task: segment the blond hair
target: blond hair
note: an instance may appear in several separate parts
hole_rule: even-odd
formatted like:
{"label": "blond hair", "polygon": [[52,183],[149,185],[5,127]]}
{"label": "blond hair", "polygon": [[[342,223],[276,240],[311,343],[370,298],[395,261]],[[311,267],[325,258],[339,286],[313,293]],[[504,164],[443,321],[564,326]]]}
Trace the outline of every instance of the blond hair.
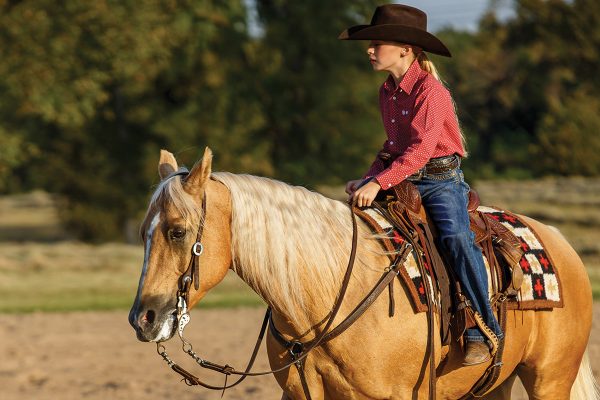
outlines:
{"label": "blond hair", "polygon": [[416,57],[421,69],[431,74],[434,78],[442,83],[446,86],[445,82],[442,80],[440,75],[436,67],[432,61],[428,58],[427,54],[423,51],[418,51]]}
{"label": "blond hair", "polygon": [[[447,88],[449,87],[441,77],[436,67],[432,61],[428,57],[426,53],[420,49],[416,48],[416,58],[422,70],[423,70],[431,74],[434,78],[440,82]],[[463,132],[462,128],[458,119],[457,106],[455,101],[453,97],[451,96],[452,101],[455,113],[457,116],[459,127],[459,131],[461,136],[461,140],[464,151],[464,158],[468,155],[466,144],[466,139]]]}

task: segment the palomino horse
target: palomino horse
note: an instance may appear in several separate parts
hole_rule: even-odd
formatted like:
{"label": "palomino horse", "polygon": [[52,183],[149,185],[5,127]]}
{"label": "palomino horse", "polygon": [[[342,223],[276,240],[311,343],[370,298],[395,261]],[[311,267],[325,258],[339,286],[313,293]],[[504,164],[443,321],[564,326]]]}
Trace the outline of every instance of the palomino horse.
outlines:
{"label": "palomino horse", "polygon": [[[208,147],[201,162],[196,164],[185,179],[176,173],[178,166],[172,154],[162,150],[159,165],[161,182],[153,195],[141,230],[145,248],[145,257],[137,294],[129,319],[140,340],[157,342],[169,340],[175,334],[178,282],[189,264],[199,225],[203,226],[199,287],[190,290],[189,305],[193,306],[232,269],[272,308],[275,326],[288,338],[308,340],[318,334],[336,299],[349,256],[352,237],[351,217],[347,205],[301,188],[260,177],[211,172],[212,155]],[[517,376],[521,379],[531,399],[591,399],[597,397],[586,351],[592,316],[592,298],[590,284],[581,260],[565,239],[556,230],[531,219],[527,219],[550,253],[562,280],[564,307],[542,311],[508,311],[505,349],[500,377],[485,399],[509,399],[512,385]],[[425,313],[414,314],[407,290],[395,290],[396,317],[389,317],[387,296],[380,296],[366,313],[341,335],[314,350],[306,359],[305,372],[312,399],[422,399],[428,397],[427,319]],[[374,285],[390,261],[366,225],[359,222],[356,261],[348,289],[336,322],[341,321]],[[457,399],[465,395],[487,368],[486,364],[468,367],[461,367],[462,354],[458,343],[442,348],[439,337],[435,339],[437,364],[446,359],[438,368],[437,398]],[[283,391],[283,399],[305,399],[297,369],[291,368],[274,374]],[[286,350],[268,333],[267,346],[271,367],[275,369],[291,361]]]}

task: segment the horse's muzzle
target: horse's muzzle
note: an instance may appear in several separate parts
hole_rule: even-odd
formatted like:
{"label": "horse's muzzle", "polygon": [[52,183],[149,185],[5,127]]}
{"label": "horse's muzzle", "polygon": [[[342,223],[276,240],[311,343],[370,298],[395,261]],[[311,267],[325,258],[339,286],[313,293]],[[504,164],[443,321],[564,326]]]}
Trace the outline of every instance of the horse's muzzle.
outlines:
{"label": "horse's muzzle", "polygon": [[169,339],[174,335],[176,326],[176,310],[171,307],[165,307],[164,310],[158,311],[151,307],[137,307],[134,305],[129,314],[129,322],[136,332],[138,340],[146,342],[156,342],[165,341]]}

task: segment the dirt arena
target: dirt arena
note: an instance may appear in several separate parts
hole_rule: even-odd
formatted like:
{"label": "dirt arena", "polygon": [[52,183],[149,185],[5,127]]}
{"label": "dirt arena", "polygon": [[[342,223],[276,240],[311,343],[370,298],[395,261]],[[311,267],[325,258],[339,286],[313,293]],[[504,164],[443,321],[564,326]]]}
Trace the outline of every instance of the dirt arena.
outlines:
{"label": "dirt arena", "polygon": [[[52,399],[128,399],[219,399],[222,394],[197,387],[191,388],[181,382],[156,353],[153,344],[138,342],[127,321],[127,312],[93,312],[54,314],[0,315],[0,398],[4,400],[23,399],[47,400]],[[209,360],[221,363],[228,363],[239,369],[243,368],[251,350],[264,312],[256,307],[226,310],[200,310],[192,313],[192,321],[186,332],[196,351]],[[226,392],[223,399],[244,399],[248,400],[269,399],[279,400],[281,393],[272,377],[249,378],[239,386]],[[590,360],[596,377],[600,377],[600,303],[595,303],[594,324],[589,347]],[[185,359],[174,339],[168,346],[169,356],[178,361]],[[267,368],[265,351],[261,351],[256,367],[261,370]],[[202,372],[197,374],[216,384],[222,384],[221,378]],[[513,399],[525,399],[523,388],[515,386]]]}

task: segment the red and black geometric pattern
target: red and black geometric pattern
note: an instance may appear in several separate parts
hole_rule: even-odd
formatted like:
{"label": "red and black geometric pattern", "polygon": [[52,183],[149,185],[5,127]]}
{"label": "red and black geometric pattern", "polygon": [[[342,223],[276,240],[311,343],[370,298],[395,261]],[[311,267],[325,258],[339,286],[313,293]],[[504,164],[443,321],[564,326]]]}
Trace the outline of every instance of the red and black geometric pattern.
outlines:
{"label": "red and black geometric pattern", "polygon": [[523,219],[516,215],[506,211],[489,207],[480,207],[479,210],[486,213],[512,231],[519,240],[524,253],[519,264],[524,274],[523,284],[518,294],[518,303],[508,305],[512,308],[532,309],[562,307],[562,291],[558,274],[550,257],[537,235]]}

